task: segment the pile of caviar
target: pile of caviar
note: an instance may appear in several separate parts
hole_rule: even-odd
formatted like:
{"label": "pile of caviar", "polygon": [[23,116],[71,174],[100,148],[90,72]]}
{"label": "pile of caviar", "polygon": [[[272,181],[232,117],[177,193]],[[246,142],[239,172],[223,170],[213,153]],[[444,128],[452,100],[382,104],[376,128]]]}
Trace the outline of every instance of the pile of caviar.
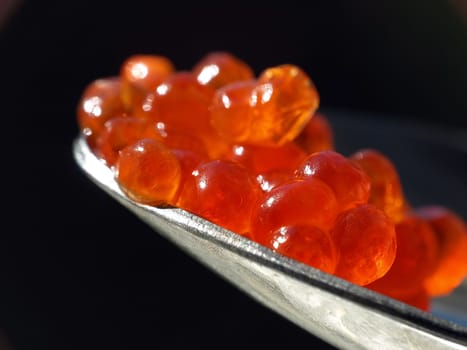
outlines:
{"label": "pile of caviar", "polygon": [[280,254],[424,310],[429,310],[431,298],[447,295],[463,281],[467,271],[467,226],[461,217],[444,206],[413,207],[404,194],[398,172],[392,161],[377,149],[366,148],[346,156],[335,149],[333,131],[327,116],[318,111],[320,95],[310,77],[298,66],[287,64],[270,67],[256,75],[247,63],[227,52],[211,52],[187,70],[177,70],[169,58],[158,55],[134,55],[125,60],[116,76],[98,79],[90,83],[83,92],[77,108],[77,117],[80,128],[94,154],[114,171],[116,181],[127,196],[138,202],[155,206],[174,206],[182,208],[271,249]]}

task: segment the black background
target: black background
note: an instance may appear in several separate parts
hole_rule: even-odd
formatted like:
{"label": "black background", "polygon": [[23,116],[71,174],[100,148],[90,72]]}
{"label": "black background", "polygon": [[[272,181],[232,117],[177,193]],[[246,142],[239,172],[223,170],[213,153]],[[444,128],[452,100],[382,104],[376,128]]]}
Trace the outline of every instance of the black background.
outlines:
{"label": "black background", "polygon": [[78,132],[74,110],[82,89],[94,79],[117,74],[122,61],[133,53],[156,53],[169,57],[179,69],[190,69],[198,59],[210,51],[227,50],[248,62],[257,73],[270,66],[288,62],[301,66],[313,79],[321,95],[321,107],[369,113],[382,120],[415,121],[440,127],[467,128],[467,22],[453,2],[439,0],[421,1],[306,1],[299,5],[292,1],[263,5],[234,1],[213,3],[138,1],[124,3],[83,0],[23,2],[4,25],[1,34],[1,120],[2,140],[1,165],[4,221],[0,236],[0,319],[3,332],[16,349],[149,349],[173,347],[179,345],[218,349],[226,343],[238,346],[251,343],[290,348],[304,345],[324,348],[325,344],[261,306],[223,281],[160,237],[92,185],[77,167],[72,158],[71,145]]}

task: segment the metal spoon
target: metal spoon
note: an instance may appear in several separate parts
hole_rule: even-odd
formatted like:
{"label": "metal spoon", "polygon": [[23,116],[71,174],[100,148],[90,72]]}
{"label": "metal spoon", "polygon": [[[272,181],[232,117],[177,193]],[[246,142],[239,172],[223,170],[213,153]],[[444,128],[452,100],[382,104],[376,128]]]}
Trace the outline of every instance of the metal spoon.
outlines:
{"label": "metal spoon", "polygon": [[[93,155],[83,137],[78,137],[73,144],[73,152],[76,162],[95,184],[153,228],[157,232],[178,246],[190,255],[258,301],[304,329],[337,347],[343,349],[467,349],[467,313],[463,299],[467,297],[467,285],[461,286],[453,297],[434,303],[434,313],[427,313],[395,300],[376,293],[282,256],[258,244],[181,209],[175,208],[158,208],[136,203],[122,193],[111,170]],[[454,312],[463,306],[464,310],[457,314]],[[436,316],[437,309],[444,317]]]}

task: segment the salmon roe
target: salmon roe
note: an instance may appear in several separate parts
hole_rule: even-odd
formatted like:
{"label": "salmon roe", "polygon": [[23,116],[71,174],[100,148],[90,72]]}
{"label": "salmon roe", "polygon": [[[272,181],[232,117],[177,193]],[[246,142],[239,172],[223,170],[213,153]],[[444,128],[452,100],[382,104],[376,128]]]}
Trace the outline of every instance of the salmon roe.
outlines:
{"label": "salmon roe", "polygon": [[438,246],[438,252],[434,270],[425,281],[425,288],[430,296],[442,296],[448,294],[462,282],[467,273],[467,225],[459,216],[447,208],[440,206],[424,206],[416,209],[416,214],[428,222],[435,234],[436,242]]}
{"label": "salmon roe", "polygon": [[220,52],[213,52],[208,54],[204,57],[193,67],[192,71],[201,85],[208,85],[216,89],[228,84],[240,81],[244,81],[254,79],[254,73],[251,67],[245,62],[234,56],[228,52],[218,51]]}
{"label": "salmon roe", "polygon": [[175,72],[162,81],[156,88],[147,95],[139,111],[135,115],[144,119],[148,119],[156,123],[163,123],[166,129],[171,130],[171,129],[188,133],[195,133],[195,136],[202,136],[205,131],[210,127],[209,120],[209,106],[215,91],[210,87],[199,84],[194,75],[189,72]]}
{"label": "salmon roe", "polygon": [[368,200],[370,193],[370,179],[362,169],[354,164],[343,155],[335,151],[327,150],[313,153],[303,160],[296,170],[294,175],[298,178],[303,178],[312,177],[320,179],[332,188],[338,201],[340,211],[344,211],[360,204],[365,204]]}
{"label": "salmon roe", "polygon": [[363,204],[342,213],[338,216],[331,231],[331,236],[337,246],[340,256],[339,262],[336,269],[336,275],[359,285],[366,285],[384,276],[388,271],[395,260],[397,247],[395,230],[393,222],[385,215],[383,211],[370,204]]}
{"label": "salmon roe", "polygon": [[334,193],[331,188],[319,179],[311,178],[306,179],[294,179],[288,182],[279,185],[263,195],[260,201],[255,207],[252,220],[251,234],[254,240],[262,241],[262,236],[267,235],[283,226],[298,225],[310,225],[327,232],[333,225],[338,212],[337,202]]}
{"label": "salmon roe", "polygon": [[314,83],[305,71],[292,64],[283,64],[264,69],[257,77],[247,63],[228,52],[218,51],[205,55],[188,70],[176,70],[174,65],[166,56],[147,54],[133,55],[123,62],[117,76],[98,79],[86,86],[78,102],[77,122],[93,153],[111,169],[120,188],[131,200],[153,206],[177,206],[257,243],[279,254],[423,310],[429,310],[431,298],[448,294],[462,282],[467,272],[467,225],[459,215],[442,206],[412,207],[405,195],[397,168],[390,158],[376,149],[366,148],[347,156],[335,149],[332,122],[319,109],[320,98]]}
{"label": "salmon roe", "polygon": [[435,233],[426,221],[414,215],[409,215],[395,226],[397,245],[397,254],[394,263],[386,275],[372,283],[369,288],[387,295],[398,298],[406,298],[416,294],[423,288],[428,276],[432,274],[435,267],[435,263],[439,252],[439,246],[436,240]]}
{"label": "salmon roe", "polygon": [[213,160],[199,165],[192,171],[191,176],[187,178],[179,196],[177,205],[203,217],[228,229],[241,234],[250,231],[250,216],[259,195],[259,189],[254,178],[244,167],[237,163],[223,160]]}
{"label": "salmon roe", "polygon": [[99,134],[103,131],[105,123],[109,120],[117,116],[126,115],[127,111],[122,100],[122,86],[120,78],[115,77],[97,79],[88,85],[83,92],[77,107],[77,115],[78,123],[82,132],[86,137],[91,146],[94,146],[95,140]]}
{"label": "salmon roe", "polygon": [[133,55],[125,60],[121,66],[120,75],[122,83],[122,99],[127,109],[131,110],[140,106],[147,94],[155,90],[169,75],[175,71],[173,63],[166,57],[158,55]]}
{"label": "salmon roe", "polygon": [[306,73],[296,66],[287,64],[269,68],[263,71],[259,77],[254,81],[237,82],[232,85],[227,85],[217,91],[211,107],[211,122],[218,133],[231,142],[236,143],[246,143],[265,146],[278,146],[295,139],[312,116],[318,107],[319,103],[319,95],[314,85]]}
{"label": "salmon roe", "polygon": [[276,171],[280,171],[292,173],[301,162],[306,158],[307,154],[299,147],[295,143],[289,142],[280,147],[273,147],[257,146],[245,144],[238,144],[232,145],[224,156],[225,158],[239,163],[243,165],[255,174],[261,174]]}
{"label": "salmon roe", "polygon": [[353,154],[350,158],[366,172],[370,179],[371,183],[371,189],[369,202],[375,205],[386,213],[393,221],[398,222],[403,219],[407,211],[407,203],[405,198],[397,169],[391,160],[381,152],[374,149],[363,149]]}
{"label": "salmon roe", "polygon": [[107,121],[104,125],[104,129],[97,138],[96,145],[96,151],[106,162],[108,166],[114,166],[119,157],[119,153],[122,149],[143,138],[149,138],[160,139],[160,138],[155,128],[152,128],[152,124],[140,119],[128,117],[116,117]]}
{"label": "salmon roe", "polygon": [[309,154],[316,152],[328,150],[334,150],[335,147],[334,142],[334,135],[331,124],[326,116],[322,113],[316,112],[314,115],[305,126],[295,140],[295,142]]}
{"label": "salmon roe", "polygon": [[279,253],[319,269],[328,273],[334,273],[338,259],[336,249],[334,243],[328,233],[313,226],[301,225],[293,225],[289,226],[283,226],[276,230],[269,231],[268,235],[262,236],[258,242],[271,249]]}
{"label": "salmon roe", "polygon": [[159,142],[153,139],[142,139],[124,148],[120,153],[116,165],[116,178],[123,191],[131,198],[141,203],[156,205],[161,205],[174,204],[175,196],[178,190],[181,176],[181,168],[177,157],[168,149]]}

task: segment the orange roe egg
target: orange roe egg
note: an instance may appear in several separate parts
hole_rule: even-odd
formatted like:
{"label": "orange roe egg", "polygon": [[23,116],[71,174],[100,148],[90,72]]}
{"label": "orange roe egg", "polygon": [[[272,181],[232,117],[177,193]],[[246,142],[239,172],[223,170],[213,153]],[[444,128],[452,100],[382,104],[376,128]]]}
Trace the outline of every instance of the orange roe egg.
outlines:
{"label": "orange roe egg", "polygon": [[293,178],[291,173],[287,171],[274,170],[272,171],[266,172],[258,174],[256,177],[257,182],[262,190],[263,192],[268,192],[274,188],[289,181]]}
{"label": "orange roe egg", "polygon": [[132,199],[138,202],[154,205],[173,205],[176,192],[177,194],[181,176],[181,168],[178,160],[172,152],[155,139],[142,139],[121,150],[116,166],[116,179],[122,190]]}
{"label": "orange roe egg", "polygon": [[429,310],[430,297],[447,295],[462,282],[467,272],[467,230],[465,222],[453,212],[441,206],[424,206],[412,213],[404,195],[397,170],[389,158],[374,149],[364,149],[347,158],[334,151],[334,135],[328,119],[318,111],[319,95],[311,79],[297,66],[286,64],[266,69],[256,78],[250,66],[227,52],[218,51],[205,56],[193,66],[192,71],[176,71],[172,62],[164,56],[150,55],[133,55],[123,62],[118,76],[95,80],[85,88],[77,107],[77,117],[80,129],[93,152],[114,170],[117,183],[128,197],[138,202],[156,206],[175,205],[262,244],[278,253],[422,309]]}
{"label": "orange roe egg", "polygon": [[327,150],[332,150],[335,148],[334,141],[334,134],[330,122],[324,114],[316,112],[313,116],[305,126],[304,128],[294,141],[309,154],[316,152]]}
{"label": "orange roe egg", "polygon": [[430,226],[422,219],[413,215],[409,215],[395,226],[396,231],[397,249],[397,254],[394,263],[386,274],[381,278],[366,287],[398,299],[408,297],[415,294],[422,289],[426,278],[434,269],[438,251],[438,244],[434,233]]}
{"label": "orange roe egg", "polygon": [[256,100],[250,99],[257,85],[256,80],[247,80],[232,83],[217,89],[210,106],[210,121],[213,127],[219,135],[230,143],[234,143],[238,140],[247,140],[250,132],[247,128],[254,123],[255,119],[259,118],[256,106]]}
{"label": "orange roe egg", "polygon": [[339,261],[335,273],[337,276],[359,285],[366,285],[385,275],[392,265],[396,256],[396,237],[394,225],[384,212],[373,205],[369,204],[363,204],[340,214],[337,218],[334,226],[331,231],[331,236],[335,244],[340,255]]}
{"label": "orange roe egg", "polygon": [[290,142],[278,147],[273,147],[257,146],[245,144],[238,144],[231,146],[228,153],[224,156],[225,158],[242,164],[255,174],[265,173],[275,171],[293,172],[298,165],[306,158],[306,153],[294,143]]}
{"label": "orange roe egg", "polygon": [[141,119],[129,117],[117,117],[106,121],[104,129],[99,136],[96,143],[96,153],[105,161],[108,166],[114,166],[118,158],[119,151],[133,143],[143,138],[151,138],[160,139],[157,133],[150,123]]}
{"label": "orange roe egg", "polygon": [[437,242],[439,249],[435,268],[425,281],[425,288],[430,296],[441,296],[449,294],[454,289],[459,286],[465,277],[467,272],[467,225],[456,213],[442,206],[424,206],[416,209],[417,215],[426,220],[435,232]]}
{"label": "orange roe egg", "polygon": [[431,307],[431,302],[430,297],[424,289],[422,289],[410,295],[404,297],[400,297],[399,300],[405,303],[424,311],[430,311]]}
{"label": "orange roe egg", "polygon": [[408,206],[403,193],[402,187],[397,170],[391,160],[379,151],[372,149],[363,149],[351,155],[350,159],[360,166],[366,173],[369,177],[371,182],[371,188],[369,202],[375,205],[386,213],[394,222],[398,222],[402,220],[407,212]]}
{"label": "orange roe egg", "polygon": [[192,177],[192,172],[202,163],[209,161],[208,157],[204,152],[200,152],[196,150],[182,149],[173,149],[172,152],[178,159],[181,167],[181,176],[179,188],[179,192],[183,189],[187,180]]}
{"label": "orange roe egg", "polygon": [[189,72],[176,72],[168,77],[165,81],[158,86],[155,91],[147,96],[140,110],[135,112],[137,117],[150,120],[156,124],[158,128],[166,130],[169,134],[174,132],[180,135],[186,135],[193,139],[197,138],[203,142],[207,151],[214,157],[218,153],[224,151],[225,143],[214,130],[210,124],[209,118],[210,116],[209,107],[214,94],[214,89],[208,86],[199,84],[194,75]]}
{"label": "orange roe egg", "polygon": [[158,123],[162,123],[170,129],[174,129],[185,132],[190,132],[194,134],[203,132],[209,125],[209,105],[214,94],[214,90],[208,86],[204,86],[198,83],[195,76],[188,72],[176,72],[170,76],[157,86],[155,90],[147,96],[137,116]]}
{"label": "orange roe egg", "polygon": [[92,147],[97,137],[103,129],[106,121],[117,116],[125,115],[126,111],[121,98],[121,79],[116,77],[98,79],[94,81],[85,88],[78,104],[77,111],[77,117],[80,128],[86,137]]}
{"label": "orange roe egg", "polygon": [[293,65],[283,65],[267,69],[259,76],[253,89],[251,82],[238,83],[233,86],[228,85],[218,90],[211,106],[211,122],[218,133],[233,143],[245,143],[266,146],[277,146],[293,140],[302,130],[318,107],[319,103],[319,97],[316,89],[309,77],[300,69]]}
{"label": "orange roe egg", "polygon": [[291,226],[298,225],[313,226],[327,232],[333,224],[337,214],[337,202],[332,189],[319,179],[311,178],[303,180],[293,180],[278,186],[265,193],[253,213],[252,219],[251,234],[254,240],[260,242],[264,240],[264,237],[270,237],[271,233],[279,229],[283,226]]}
{"label": "orange roe egg", "polygon": [[206,146],[202,140],[185,131],[179,131],[176,129],[170,129],[163,123],[154,123],[153,127],[159,138],[164,145],[170,149],[175,150],[175,149],[192,150],[199,153],[207,154]]}
{"label": "orange roe egg", "polygon": [[329,150],[314,153],[308,156],[297,168],[294,175],[298,178],[305,178],[309,177],[318,178],[324,182],[332,188],[336,196],[339,206],[339,211],[343,211],[367,202],[370,194],[370,180],[363,170],[354,164],[341,154],[335,151]]}
{"label": "orange roe egg", "polygon": [[175,149],[171,151],[179,160],[181,167],[183,175],[187,177],[192,176],[192,172],[202,163],[209,161],[209,160],[206,154],[195,150],[183,149]]}
{"label": "orange roe egg", "polygon": [[192,72],[196,76],[199,83],[203,85],[208,85],[216,89],[233,82],[254,79],[254,73],[250,66],[246,63],[228,52],[219,51],[210,53],[204,57],[193,67]]}
{"label": "orange roe egg", "polygon": [[334,245],[328,233],[312,226],[298,225],[296,226],[284,226],[274,231],[270,231],[269,234],[261,236],[259,243],[287,257],[292,258],[328,273],[332,274],[335,270],[337,263],[337,253]]}
{"label": "orange roe egg", "polygon": [[253,176],[242,166],[235,162],[220,160],[214,160],[206,163],[202,163],[192,172],[192,176],[187,179],[180,193],[177,205],[182,208],[230,230],[240,234],[249,232],[250,228],[250,218],[252,210],[258,199],[260,190]]}
{"label": "orange roe egg", "polygon": [[234,161],[240,163],[256,176],[257,181],[263,191],[268,191],[279,184],[289,180],[292,178],[293,171],[302,160],[306,158],[306,153],[294,143],[290,142],[278,147],[257,146],[245,144],[242,145],[238,144],[230,146],[227,153],[223,154],[222,158]]}
{"label": "orange roe egg", "polygon": [[120,75],[122,82],[122,97],[126,107],[130,110],[141,104],[148,93],[154,91],[158,85],[162,83],[167,77],[175,71],[173,63],[166,57],[158,55],[149,55],[141,54],[128,57],[123,63],[120,70]]}

